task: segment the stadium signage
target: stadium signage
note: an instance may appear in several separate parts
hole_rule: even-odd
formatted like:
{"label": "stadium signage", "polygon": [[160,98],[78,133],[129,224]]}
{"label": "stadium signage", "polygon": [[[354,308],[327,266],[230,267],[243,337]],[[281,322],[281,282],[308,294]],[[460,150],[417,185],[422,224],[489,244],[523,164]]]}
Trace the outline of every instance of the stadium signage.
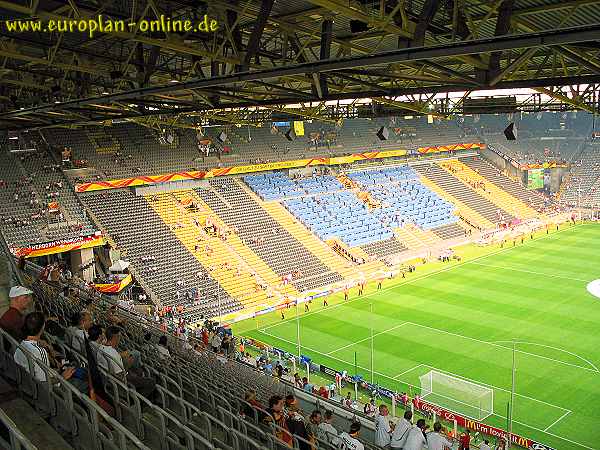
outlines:
{"label": "stadium signage", "polygon": [[[449,422],[456,422],[458,426],[493,437],[508,440],[509,433],[505,430],[488,425],[475,420],[444,409],[436,405],[424,401],[417,398],[412,400],[414,408],[418,410],[429,414],[434,413],[441,420]],[[536,450],[555,450],[545,445],[511,432],[510,437],[511,443],[527,449]]]}
{"label": "stadium signage", "polygon": [[20,247],[12,246],[10,249],[13,254],[17,257],[21,257],[30,258],[81,249],[104,245],[104,240],[101,232],[99,231],[92,235],[80,236],[72,238],[53,241],[45,243],[35,244],[25,247]]}
{"label": "stadium signage", "polygon": [[[408,150],[402,149],[397,150],[375,151],[358,153],[337,157],[320,157],[308,159],[281,161],[259,164],[218,168],[214,168],[207,171],[188,171],[157,175],[142,176],[115,180],[109,180],[76,184],[75,192],[85,192],[110,189],[114,189],[179,181],[205,179],[220,176],[286,169],[323,165],[330,165],[349,164],[354,162],[375,159],[381,159],[404,156],[408,154]],[[430,154],[466,150],[473,150],[484,148],[485,144],[475,143],[461,143],[451,145],[432,147],[422,147],[417,149],[417,154]]]}

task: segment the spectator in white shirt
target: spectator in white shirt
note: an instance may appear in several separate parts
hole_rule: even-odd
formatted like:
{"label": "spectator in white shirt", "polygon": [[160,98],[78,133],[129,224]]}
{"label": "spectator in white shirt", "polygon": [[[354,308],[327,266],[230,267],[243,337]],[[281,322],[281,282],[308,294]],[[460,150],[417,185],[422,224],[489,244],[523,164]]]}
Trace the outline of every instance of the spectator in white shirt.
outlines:
{"label": "spectator in white shirt", "polygon": [[[47,349],[45,348],[45,344],[40,344],[41,337],[45,328],[45,318],[43,314],[39,312],[34,312],[27,315],[25,319],[23,329],[26,336],[24,340],[20,342],[20,347],[17,348],[14,355],[14,361],[26,371],[31,374],[33,368],[33,378],[39,382],[48,382],[46,374],[47,370],[50,366],[50,361]],[[75,372],[75,368],[70,367],[61,372],[61,376],[66,380],[70,379]],[[33,359],[41,361],[43,365],[36,363],[32,363],[30,368],[29,360],[26,353]]]}
{"label": "spectator in white shirt", "polygon": [[318,426],[318,438],[330,444],[337,447],[339,443],[338,430],[332,425],[333,417],[333,411],[327,410],[324,414],[322,422]]}
{"label": "spectator in white shirt", "polygon": [[138,392],[146,398],[151,399],[155,389],[155,380],[142,376],[132,367],[135,360],[128,350],[120,353],[116,350],[119,344],[121,335],[119,327],[111,326],[106,329],[105,335],[106,339],[106,344],[100,345],[97,355],[97,359],[98,365],[114,375],[119,376],[126,379],[128,383],[134,386]]}
{"label": "spectator in white shirt", "polygon": [[65,331],[71,336],[71,347],[80,354],[85,355],[85,341],[88,337],[88,331],[92,324],[92,319],[91,314],[87,311],[83,311],[79,313],[76,313],[73,319],[73,325]]}
{"label": "spectator in white shirt", "polygon": [[375,420],[375,444],[381,447],[389,447],[391,440],[392,428],[388,419],[389,412],[386,405],[379,405],[379,413]]}
{"label": "spectator in white shirt", "polygon": [[490,446],[489,445],[489,440],[485,439],[483,443],[481,445],[480,443],[479,449],[482,450],[492,450]]}
{"label": "spectator in white shirt", "polygon": [[[452,448],[453,442],[446,437],[446,436],[442,434],[442,426],[440,422],[434,422],[434,430],[426,435],[427,446],[428,450],[443,450],[447,448]],[[480,447],[480,450],[491,450],[489,447],[485,448],[483,443]]]}
{"label": "spectator in white shirt", "polygon": [[409,431],[412,427],[411,418],[412,420],[412,411],[408,410],[404,412],[404,416],[398,423],[395,427],[391,437],[391,442],[390,444],[391,448],[403,448],[405,442]]}
{"label": "spectator in white shirt", "polygon": [[408,433],[405,444],[402,448],[405,450],[423,450],[424,446],[426,443],[425,434],[424,434],[427,427],[424,419],[419,419],[414,427],[411,428]]}
{"label": "spectator in white shirt", "polygon": [[358,439],[360,431],[361,425],[359,422],[353,422],[350,427],[349,432],[344,432],[340,434],[338,446],[339,450],[364,450],[364,446]]}

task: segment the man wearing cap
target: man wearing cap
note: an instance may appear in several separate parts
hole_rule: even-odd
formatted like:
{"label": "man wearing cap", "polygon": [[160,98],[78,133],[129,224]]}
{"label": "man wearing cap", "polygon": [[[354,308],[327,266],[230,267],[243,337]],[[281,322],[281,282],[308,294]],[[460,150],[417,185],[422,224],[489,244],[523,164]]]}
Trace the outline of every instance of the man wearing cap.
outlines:
{"label": "man wearing cap", "polygon": [[31,296],[32,291],[22,286],[15,286],[10,289],[9,295],[10,305],[8,310],[4,313],[0,319],[0,327],[11,335],[16,340],[19,342],[24,339],[23,328],[26,311],[30,308],[32,300]]}

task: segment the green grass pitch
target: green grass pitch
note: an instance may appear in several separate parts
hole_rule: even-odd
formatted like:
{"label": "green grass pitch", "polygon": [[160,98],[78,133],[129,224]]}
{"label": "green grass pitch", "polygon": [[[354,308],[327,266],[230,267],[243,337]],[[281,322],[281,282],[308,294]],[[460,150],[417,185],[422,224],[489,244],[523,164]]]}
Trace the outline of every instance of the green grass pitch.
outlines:
{"label": "green grass pitch", "polygon": [[[510,398],[512,358],[512,340],[516,340],[516,390],[513,431],[560,449],[600,449],[600,299],[586,292],[588,282],[600,278],[600,225],[586,224],[566,228],[548,235],[544,234],[513,247],[511,242],[507,248],[466,246],[458,251],[464,257],[461,263],[431,263],[418,269],[405,280],[399,279],[384,282],[382,291],[377,291],[373,282],[361,298],[353,291],[347,303],[337,295],[330,299],[330,306],[323,308],[319,299],[313,302],[311,312],[300,315],[302,353],[311,356],[315,362],[354,372],[354,358],[356,352],[358,370],[367,380],[371,378],[370,336],[372,323],[374,338],[374,375],[376,383],[397,390],[406,390],[408,383],[419,387],[419,377],[433,368],[494,388],[494,413],[485,422],[505,429],[507,405]],[[277,313],[236,324],[233,330],[296,354],[297,330],[294,309],[289,309],[283,321]]]}

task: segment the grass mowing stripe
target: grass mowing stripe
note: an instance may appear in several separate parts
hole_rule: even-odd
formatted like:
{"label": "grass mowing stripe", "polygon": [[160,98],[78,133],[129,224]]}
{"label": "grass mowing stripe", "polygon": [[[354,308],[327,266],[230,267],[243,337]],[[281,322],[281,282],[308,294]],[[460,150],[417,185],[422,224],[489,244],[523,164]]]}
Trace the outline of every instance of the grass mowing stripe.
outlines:
{"label": "grass mowing stripe", "polygon": [[[565,228],[548,235],[539,238],[533,241],[527,241],[522,245],[518,247],[510,247],[496,250],[484,255],[479,256],[470,260],[462,262],[452,266],[443,268],[414,278],[407,279],[392,286],[344,302],[330,307],[329,308],[307,313],[302,316],[303,318],[315,314],[326,314],[332,309],[344,306],[359,300],[395,290],[402,286],[442,273],[450,271],[454,269],[491,256],[507,252],[516,248],[520,248],[525,245],[531,244],[531,242],[538,242],[539,240],[552,239],[558,234],[575,229],[582,226],[582,223],[569,228]],[[270,329],[279,325],[282,323],[294,321],[297,319],[292,318],[261,328],[264,330]]]}
{"label": "grass mowing stripe", "polygon": [[511,267],[486,264],[481,263],[472,261],[471,263],[477,265],[485,267],[519,272],[531,274],[548,277],[557,278],[573,281],[585,282],[589,282],[590,280],[558,275],[551,274],[534,271],[515,268]]}
{"label": "grass mowing stripe", "polygon": [[[600,277],[600,225],[579,225],[511,247],[478,250],[473,244],[458,250],[464,261],[446,265],[433,261],[405,280],[384,281],[384,290],[373,291],[367,286],[367,294],[342,303],[340,295],[332,296],[332,306],[300,315],[303,350],[320,362],[352,372],[354,357],[360,374],[370,373],[369,329],[390,331],[377,332],[374,358],[375,380],[393,390],[419,387],[418,377],[430,370],[465,375],[475,382],[495,389],[495,415],[486,420],[490,425],[504,426],[502,419],[509,396],[512,346],[512,338],[517,341],[517,390],[514,420],[516,432],[561,450],[594,449],[600,442],[600,386],[598,382],[600,361],[600,303],[592,300],[582,283]],[[296,318],[278,322],[278,312],[257,321],[249,332],[260,339],[296,353]],[[439,367],[430,367],[423,362],[432,363]],[[371,302],[374,314],[368,314]]]}

